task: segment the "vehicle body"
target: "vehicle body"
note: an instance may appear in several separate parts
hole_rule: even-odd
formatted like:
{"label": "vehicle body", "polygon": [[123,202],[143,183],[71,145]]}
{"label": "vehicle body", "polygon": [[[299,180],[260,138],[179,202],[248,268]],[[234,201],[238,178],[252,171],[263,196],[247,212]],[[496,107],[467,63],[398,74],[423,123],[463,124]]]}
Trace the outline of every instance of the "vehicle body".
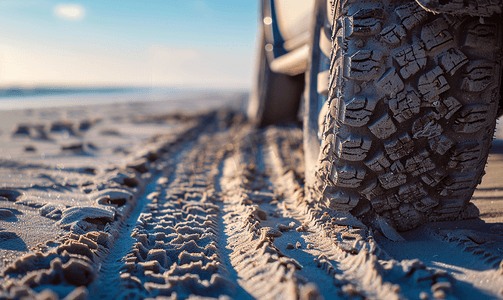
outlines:
{"label": "vehicle body", "polygon": [[470,197],[482,176],[497,118],[502,107],[501,92],[503,37],[502,2],[451,1],[399,0],[385,3],[381,0],[334,2],[327,0],[261,0],[256,84],[251,96],[247,115],[261,126],[295,120],[301,113],[304,133],[306,192],[331,209],[349,211],[355,215],[374,220],[380,217],[399,230],[407,230],[426,222],[468,217]]}

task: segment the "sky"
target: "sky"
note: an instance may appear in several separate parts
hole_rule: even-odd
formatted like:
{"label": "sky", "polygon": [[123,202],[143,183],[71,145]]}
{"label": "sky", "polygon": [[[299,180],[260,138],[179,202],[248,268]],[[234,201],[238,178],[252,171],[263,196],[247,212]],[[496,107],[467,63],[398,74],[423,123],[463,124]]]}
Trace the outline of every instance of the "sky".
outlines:
{"label": "sky", "polygon": [[71,2],[44,0],[0,0],[0,87],[51,86],[121,86],[211,88],[249,88],[252,84],[252,78],[257,27],[257,0],[148,0],[144,1],[116,0],[94,0]]}

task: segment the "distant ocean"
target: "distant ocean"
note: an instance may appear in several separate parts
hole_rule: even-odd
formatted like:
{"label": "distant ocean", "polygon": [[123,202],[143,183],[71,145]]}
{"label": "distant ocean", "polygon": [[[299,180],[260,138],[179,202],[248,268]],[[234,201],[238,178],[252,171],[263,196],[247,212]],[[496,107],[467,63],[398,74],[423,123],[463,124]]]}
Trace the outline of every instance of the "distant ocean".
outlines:
{"label": "distant ocean", "polygon": [[206,90],[173,88],[38,88],[26,89],[10,88],[8,89],[0,89],[0,110],[6,110],[30,108],[37,108],[67,106],[92,105],[116,103],[154,101],[168,100],[185,94],[205,92]]}

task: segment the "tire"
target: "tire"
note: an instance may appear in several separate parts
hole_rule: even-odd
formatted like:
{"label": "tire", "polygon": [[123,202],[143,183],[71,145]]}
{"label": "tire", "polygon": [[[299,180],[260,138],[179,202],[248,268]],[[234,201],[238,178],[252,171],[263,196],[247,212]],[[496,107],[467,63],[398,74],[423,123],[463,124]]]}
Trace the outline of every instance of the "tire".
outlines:
{"label": "tire", "polygon": [[304,86],[304,75],[290,76],[273,72],[270,68],[265,49],[266,42],[264,34],[262,30],[258,51],[259,59],[257,60],[258,64],[256,70],[256,81],[248,102],[247,113],[249,119],[254,123],[262,127],[273,124],[291,122],[297,120],[299,105]]}
{"label": "tire", "polygon": [[495,127],[501,83],[502,57],[502,26],[500,18],[463,17],[428,13],[414,1],[372,1],[334,1],[334,24],[332,30],[332,54],[330,70],[329,106],[330,112],[326,117],[316,171],[314,188],[320,194],[325,205],[336,210],[349,211],[367,220],[383,219],[400,231],[412,229],[426,222],[461,219],[479,214],[469,201],[483,174]]}
{"label": "tire", "polygon": [[[311,26],[311,39],[310,44],[311,54],[308,59],[307,69],[305,79],[304,102],[303,106],[304,110],[303,123],[303,141],[305,165],[305,177],[307,186],[311,186],[314,182],[315,167],[319,155],[320,143],[319,137],[321,136],[320,125],[320,115],[326,113],[323,108],[327,100],[327,94],[319,91],[326,89],[328,85],[325,80],[319,80],[329,71],[330,63],[330,54],[325,52],[321,49],[323,44],[323,39],[329,41],[331,37],[331,26],[328,17],[326,0],[315,0],[313,23]],[[325,85],[324,89],[321,85]]]}

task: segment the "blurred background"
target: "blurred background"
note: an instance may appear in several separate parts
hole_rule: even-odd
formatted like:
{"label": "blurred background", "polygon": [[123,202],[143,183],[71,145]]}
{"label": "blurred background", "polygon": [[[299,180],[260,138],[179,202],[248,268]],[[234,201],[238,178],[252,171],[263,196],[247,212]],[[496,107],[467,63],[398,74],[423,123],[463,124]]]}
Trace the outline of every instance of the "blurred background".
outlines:
{"label": "blurred background", "polygon": [[257,27],[257,1],[213,0],[165,0],[135,1],[96,0],[69,2],[46,0],[0,0],[0,97],[8,97],[51,91],[57,91],[62,89],[112,91],[123,88],[139,88],[173,90],[210,89],[249,90],[252,80],[254,51]]}

